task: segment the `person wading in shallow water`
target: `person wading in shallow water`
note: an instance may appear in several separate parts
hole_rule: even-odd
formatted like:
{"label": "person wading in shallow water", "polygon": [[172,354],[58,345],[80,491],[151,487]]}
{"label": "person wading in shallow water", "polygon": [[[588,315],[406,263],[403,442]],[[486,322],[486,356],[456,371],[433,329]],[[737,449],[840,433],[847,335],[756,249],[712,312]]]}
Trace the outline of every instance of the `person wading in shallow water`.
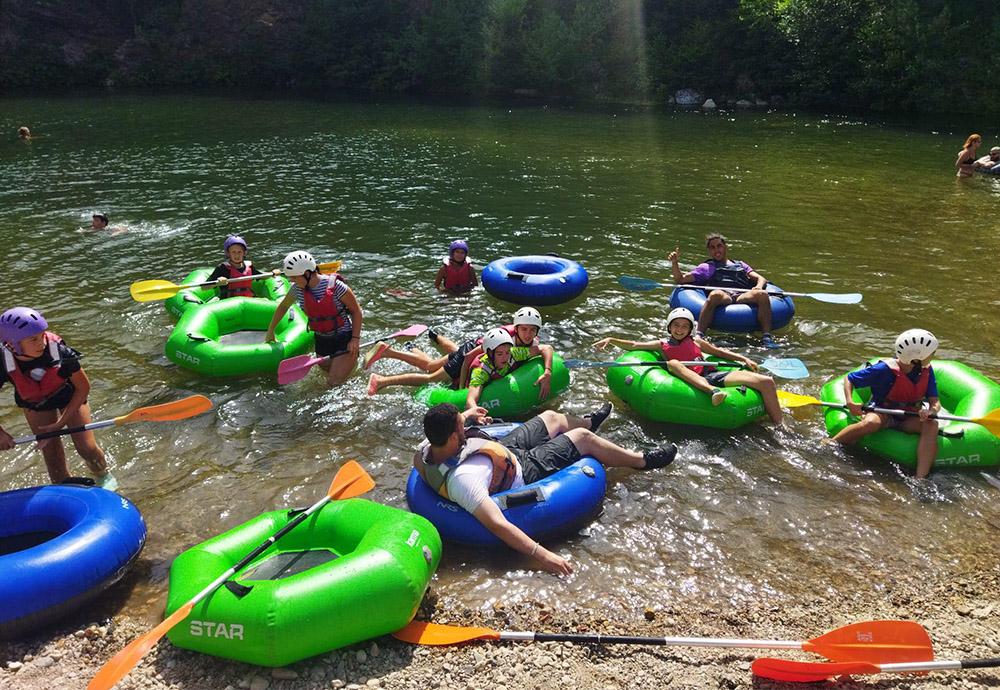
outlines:
{"label": "person wading in shallow water", "polygon": [[546,571],[559,575],[569,575],[574,571],[565,559],[542,546],[508,521],[490,495],[536,482],[588,455],[607,466],[649,470],[667,466],[675,459],[677,449],[673,443],[640,453],[622,448],[595,433],[612,411],[611,403],[606,403],[598,410],[582,419],[548,410],[529,420],[501,439],[493,440],[474,427],[465,429],[466,419],[488,424],[491,420],[484,408],[475,408],[462,412],[452,403],[441,403],[428,410],[423,419],[425,439],[414,455],[413,466],[428,485],[444,497],[456,502],[511,548],[536,560]]}
{"label": "person wading in shallow water", "polygon": [[[707,291],[707,298],[699,314],[696,335],[702,339],[712,322],[716,308],[735,303],[757,306],[757,318],[762,334],[762,343],[769,348],[778,348],[771,337],[772,314],[770,298],[765,289],[767,280],[743,261],[732,261],[727,258],[728,245],[723,235],[714,232],[705,239],[711,260],[700,264],[690,272],[682,273],[679,264],[679,247],[667,256],[671,262],[674,281],[678,284],[695,284],[718,288]],[[729,292],[725,288],[751,289],[751,292]]]}

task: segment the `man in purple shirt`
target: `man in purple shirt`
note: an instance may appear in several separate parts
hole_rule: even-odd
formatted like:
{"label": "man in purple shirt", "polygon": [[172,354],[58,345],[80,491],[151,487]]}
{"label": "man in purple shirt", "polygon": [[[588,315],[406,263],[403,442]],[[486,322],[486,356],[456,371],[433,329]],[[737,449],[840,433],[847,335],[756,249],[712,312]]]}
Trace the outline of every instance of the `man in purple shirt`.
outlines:
{"label": "man in purple shirt", "polygon": [[[708,291],[707,298],[698,317],[697,332],[698,337],[704,337],[704,333],[711,324],[717,307],[736,303],[757,306],[757,319],[762,332],[762,343],[769,348],[778,348],[771,336],[772,313],[770,299],[765,289],[767,280],[744,262],[727,260],[728,243],[721,234],[715,233],[707,236],[707,247],[712,260],[700,264],[690,272],[682,273],[679,264],[679,247],[669,254],[672,265],[673,278],[677,284],[695,284],[718,288]],[[736,288],[749,289],[749,292],[732,292],[725,288]]]}

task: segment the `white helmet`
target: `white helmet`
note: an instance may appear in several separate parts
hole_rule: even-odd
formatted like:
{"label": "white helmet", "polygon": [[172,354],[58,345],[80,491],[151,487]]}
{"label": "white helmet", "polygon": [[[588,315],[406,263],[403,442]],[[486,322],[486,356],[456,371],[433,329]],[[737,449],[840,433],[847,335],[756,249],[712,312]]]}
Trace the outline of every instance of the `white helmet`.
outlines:
{"label": "white helmet", "polygon": [[692,330],[695,328],[696,324],[695,318],[690,310],[686,308],[680,307],[672,310],[668,315],[666,324],[668,331],[672,322],[677,319],[686,319],[690,321]]}
{"label": "white helmet", "polygon": [[503,328],[495,328],[488,331],[483,338],[482,343],[483,350],[489,355],[494,350],[501,345],[505,344],[514,345],[514,341],[511,335]]}
{"label": "white helmet", "polygon": [[294,251],[285,256],[283,262],[284,274],[289,277],[302,276],[308,271],[315,271],[317,267],[316,261],[312,255],[304,251]]}
{"label": "white helmet", "polygon": [[535,309],[531,307],[523,307],[514,313],[513,324],[515,327],[519,325],[530,325],[538,327],[540,329],[542,325],[542,319],[540,313]]}
{"label": "white helmet", "polygon": [[909,329],[898,336],[895,342],[895,351],[898,359],[903,362],[909,363],[915,360],[923,360],[932,355],[938,348],[938,340],[933,334],[924,329]]}

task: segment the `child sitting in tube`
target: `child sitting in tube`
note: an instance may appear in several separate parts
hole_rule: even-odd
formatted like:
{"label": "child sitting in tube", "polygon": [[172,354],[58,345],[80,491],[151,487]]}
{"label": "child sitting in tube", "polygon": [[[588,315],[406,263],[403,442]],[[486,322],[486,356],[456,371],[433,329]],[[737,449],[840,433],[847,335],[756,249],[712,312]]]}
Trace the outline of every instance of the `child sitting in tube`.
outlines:
{"label": "child sitting in tube", "polygon": [[476,271],[468,259],[468,243],[464,240],[456,240],[451,243],[448,256],[444,258],[443,264],[438,271],[434,283],[435,288],[439,291],[454,294],[463,294],[469,292],[478,285]]}
{"label": "child sitting in tube", "polygon": [[[693,334],[696,322],[692,312],[685,308],[676,308],[669,313],[667,321],[668,338],[641,342],[608,337],[594,343],[595,349],[604,350],[610,343],[627,349],[662,352],[667,361],[667,367],[670,372],[696,389],[710,395],[713,405],[720,405],[726,397],[725,387],[747,386],[761,393],[765,408],[772,421],[781,424],[782,414],[773,379],[758,372],[759,368],[756,362],[742,355],[713,345],[704,339]],[[681,362],[705,359],[703,353],[744,364],[750,371],[719,370],[708,363],[704,365],[686,365]]]}
{"label": "child sitting in tube", "polygon": [[[253,297],[251,286],[252,280],[241,280],[234,282],[230,287],[229,282],[238,278],[254,275],[253,263],[246,258],[247,252],[247,243],[241,236],[229,236],[224,243],[224,252],[226,261],[218,265],[206,281],[218,281],[220,299],[235,297]],[[276,269],[271,272],[275,276],[280,274],[280,269]]]}
{"label": "child sitting in tube", "polygon": [[[910,434],[918,434],[916,478],[922,478],[928,475],[938,450],[938,422],[934,417],[941,409],[934,372],[930,363],[938,347],[938,339],[925,329],[910,329],[899,335],[895,342],[896,357],[880,361],[849,373],[843,381],[847,411],[861,420],[848,426],[835,435],[831,440],[845,444],[854,443],[869,434],[887,428]],[[869,388],[871,395],[869,403],[864,407],[852,398],[855,388]],[[874,411],[865,407],[900,409],[917,412],[917,416],[891,415]]]}

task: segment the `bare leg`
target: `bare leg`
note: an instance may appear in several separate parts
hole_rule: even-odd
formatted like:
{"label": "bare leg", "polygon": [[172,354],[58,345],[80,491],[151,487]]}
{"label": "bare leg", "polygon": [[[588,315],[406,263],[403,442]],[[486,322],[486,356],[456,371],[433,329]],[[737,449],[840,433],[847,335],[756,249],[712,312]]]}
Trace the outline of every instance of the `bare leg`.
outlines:
{"label": "bare leg", "polygon": [[770,334],[772,325],[772,310],[770,302],[770,297],[766,291],[754,291],[740,294],[736,301],[742,304],[754,304],[757,308],[757,319],[761,329],[764,334]]}
{"label": "bare leg", "polygon": [[[54,484],[58,484],[70,477],[64,448],[61,439],[57,437],[42,442],[41,448],[50,480]],[[59,415],[57,411],[38,411],[23,409],[24,414],[33,433],[39,433],[38,429],[43,426],[54,423],[58,420]]]}
{"label": "bare leg", "polygon": [[733,303],[732,298],[726,293],[720,290],[712,290],[709,294],[701,310],[698,320],[697,331],[705,333],[710,326],[714,317],[714,311],[719,306],[723,306]]}
{"label": "bare leg", "polygon": [[844,444],[854,443],[862,438],[883,428],[889,426],[889,417],[873,412],[869,412],[864,415],[860,421],[848,426],[835,435],[832,440]]}
{"label": "bare leg", "polygon": [[572,441],[581,454],[590,455],[606,466],[615,467],[627,467],[635,469],[641,469],[647,466],[643,454],[623,448],[583,428],[575,428],[566,432],[566,436]]}
{"label": "bare leg", "polygon": [[912,434],[920,434],[917,450],[917,466],[915,476],[921,478],[928,476],[938,451],[938,440],[937,436],[939,426],[937,420],[930,419],[926,422],[922,422],[917,418],[910,417],[905,420],[901,426],[901,431]]}
{"label": "bare leg", "polygon": [[669,360],[668,367],[671,373],[698,390],[711,394],[713,392],[713,388],[704,377],[688,368],[677,360]]}
{"label": "bare leg", "polygon": [[343,384],[350,375],[357,363],[359,354],[353,354],[345,353],[336,357],[329,361],[327,369],[327,383],[329,389]]}
{"label": "bare leg", "polygon": [[[92,430],[76,433],[71,436],[77,452],[85,461],[95,477],[100,478],[108,474],[105,456],[103,451],[98,445]],[[89,424],[92,420],[90,412],[89,403],[85,402],[68,421],[67,426],[72,427]]]}
{"label": "bare leg", "polygon": [[381,376],[377,374],[372,374],[370,378],[368,391],[369,395],[373,395],[383,388],[391,386],[420,386],[436,382],[450,381],[451,377],[443,369],[439,369],[432,374],[419,374],[415,373],[390,376]]}
{"label": "bare leg", "polygon": [[782,422],[782,411],[776,393],[776,386],[773,379],[767,376],[748,371],[734,371],[725,378],[724,386],[729,387],[744,385],[760,392],[762,396],[765,408],[772,421],[778,423]]}
{"label": "bare leg", "polygon": [[397,359],[418,368],[428,372],[432,372],[444,366],[447,361],[447,357],[432,359],[426,354],[420,351],[399,351],[389,348],[383,352],[382,358],[390,358]]}

